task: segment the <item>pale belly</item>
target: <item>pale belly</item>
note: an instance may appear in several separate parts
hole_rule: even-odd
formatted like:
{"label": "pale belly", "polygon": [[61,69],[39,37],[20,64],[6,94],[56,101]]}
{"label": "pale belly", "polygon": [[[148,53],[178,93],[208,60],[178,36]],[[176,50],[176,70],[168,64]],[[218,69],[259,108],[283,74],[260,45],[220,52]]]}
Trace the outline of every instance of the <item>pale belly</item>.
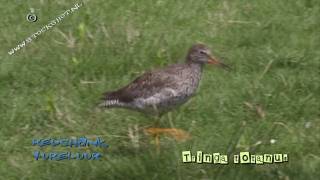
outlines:
{"label": "pale belly", "polygon": [[139,98],[134,101],[134,109],[142,111],[147,113],[154,114],[159,114],[172,110],[172,109],[185,103],[193,96],[196,90],[196,87],[192,88],[188,86],[189,87],[184,87],[179,90],[175,90],[170,88],[165,88],[158,93],[157,93],[150,97],[146,98]]}

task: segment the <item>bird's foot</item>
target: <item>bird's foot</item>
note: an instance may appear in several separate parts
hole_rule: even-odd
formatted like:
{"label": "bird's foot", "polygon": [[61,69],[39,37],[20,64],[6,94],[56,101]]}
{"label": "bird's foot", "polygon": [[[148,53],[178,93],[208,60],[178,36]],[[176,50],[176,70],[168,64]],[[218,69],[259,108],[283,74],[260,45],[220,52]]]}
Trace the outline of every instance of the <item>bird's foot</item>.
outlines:
{"label": "bird's foot", "polygon": [[[173,138],[178,141],[183,141],[187,140],[191,138],[191,135],[187,132],[181,129],[173,128],[148,128],[144,129],[144,131],[145,133],[159,138],[160,135],[166,135]],[[159,143],[158,141],[157,143]]]}

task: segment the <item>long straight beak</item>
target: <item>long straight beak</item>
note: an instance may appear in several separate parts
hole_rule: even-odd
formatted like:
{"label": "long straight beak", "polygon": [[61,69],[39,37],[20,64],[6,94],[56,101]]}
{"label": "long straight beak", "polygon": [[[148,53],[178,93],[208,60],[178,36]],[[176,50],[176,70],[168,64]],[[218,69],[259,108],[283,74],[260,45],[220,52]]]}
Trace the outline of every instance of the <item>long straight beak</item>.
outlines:
{"label": "long straight beak", "polygon": [[223,63],[215,58],[211,56],[210,55],[208,62],[208,64],[213,64],[219,66],[228,71],[232,70],[231,69],[231,67]]}

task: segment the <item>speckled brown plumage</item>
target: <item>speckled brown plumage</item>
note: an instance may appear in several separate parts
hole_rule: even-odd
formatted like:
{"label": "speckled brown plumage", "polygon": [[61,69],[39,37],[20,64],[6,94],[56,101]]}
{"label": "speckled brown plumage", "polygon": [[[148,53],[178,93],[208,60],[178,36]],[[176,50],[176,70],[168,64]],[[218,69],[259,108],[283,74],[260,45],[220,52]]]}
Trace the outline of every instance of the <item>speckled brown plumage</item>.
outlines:
{"label": "speckled brown plumage", "polygon": [[105,107],[120,107],[127,108],[154,114],[160,114],[186,102],[188,100],[194,95],[199,85],[204,64],[210,63],[211,64],[216,64],[226,68],[228,67],[211,56],[210,50],[204,44],[196,44],[191,47],[186,57],[185,63],[172,65],[151,71],[145,73],[126,86],[118,90],[105,93],[101,105]]}

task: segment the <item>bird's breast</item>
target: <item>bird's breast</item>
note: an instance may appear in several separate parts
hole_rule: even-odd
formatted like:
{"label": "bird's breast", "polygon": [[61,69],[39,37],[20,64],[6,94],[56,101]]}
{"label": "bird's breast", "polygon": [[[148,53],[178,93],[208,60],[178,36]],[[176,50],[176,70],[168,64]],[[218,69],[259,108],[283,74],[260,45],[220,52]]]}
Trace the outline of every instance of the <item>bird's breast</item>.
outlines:
{"label": "bird's breast", "polygon": [[145,111],[152,111],[157,110],[155,111],[162,112],[168,110],[176,106],[183,104],[193,96],[198,88],[201,77],[201,67],[188,67],[181,69],[170,75],[170,80],[167,84],[163,84],[163,86],[156,87],[151,91],[155,92],[149,96],[142,96],[135,99],[130,105],[135,109],[139,109]]}

